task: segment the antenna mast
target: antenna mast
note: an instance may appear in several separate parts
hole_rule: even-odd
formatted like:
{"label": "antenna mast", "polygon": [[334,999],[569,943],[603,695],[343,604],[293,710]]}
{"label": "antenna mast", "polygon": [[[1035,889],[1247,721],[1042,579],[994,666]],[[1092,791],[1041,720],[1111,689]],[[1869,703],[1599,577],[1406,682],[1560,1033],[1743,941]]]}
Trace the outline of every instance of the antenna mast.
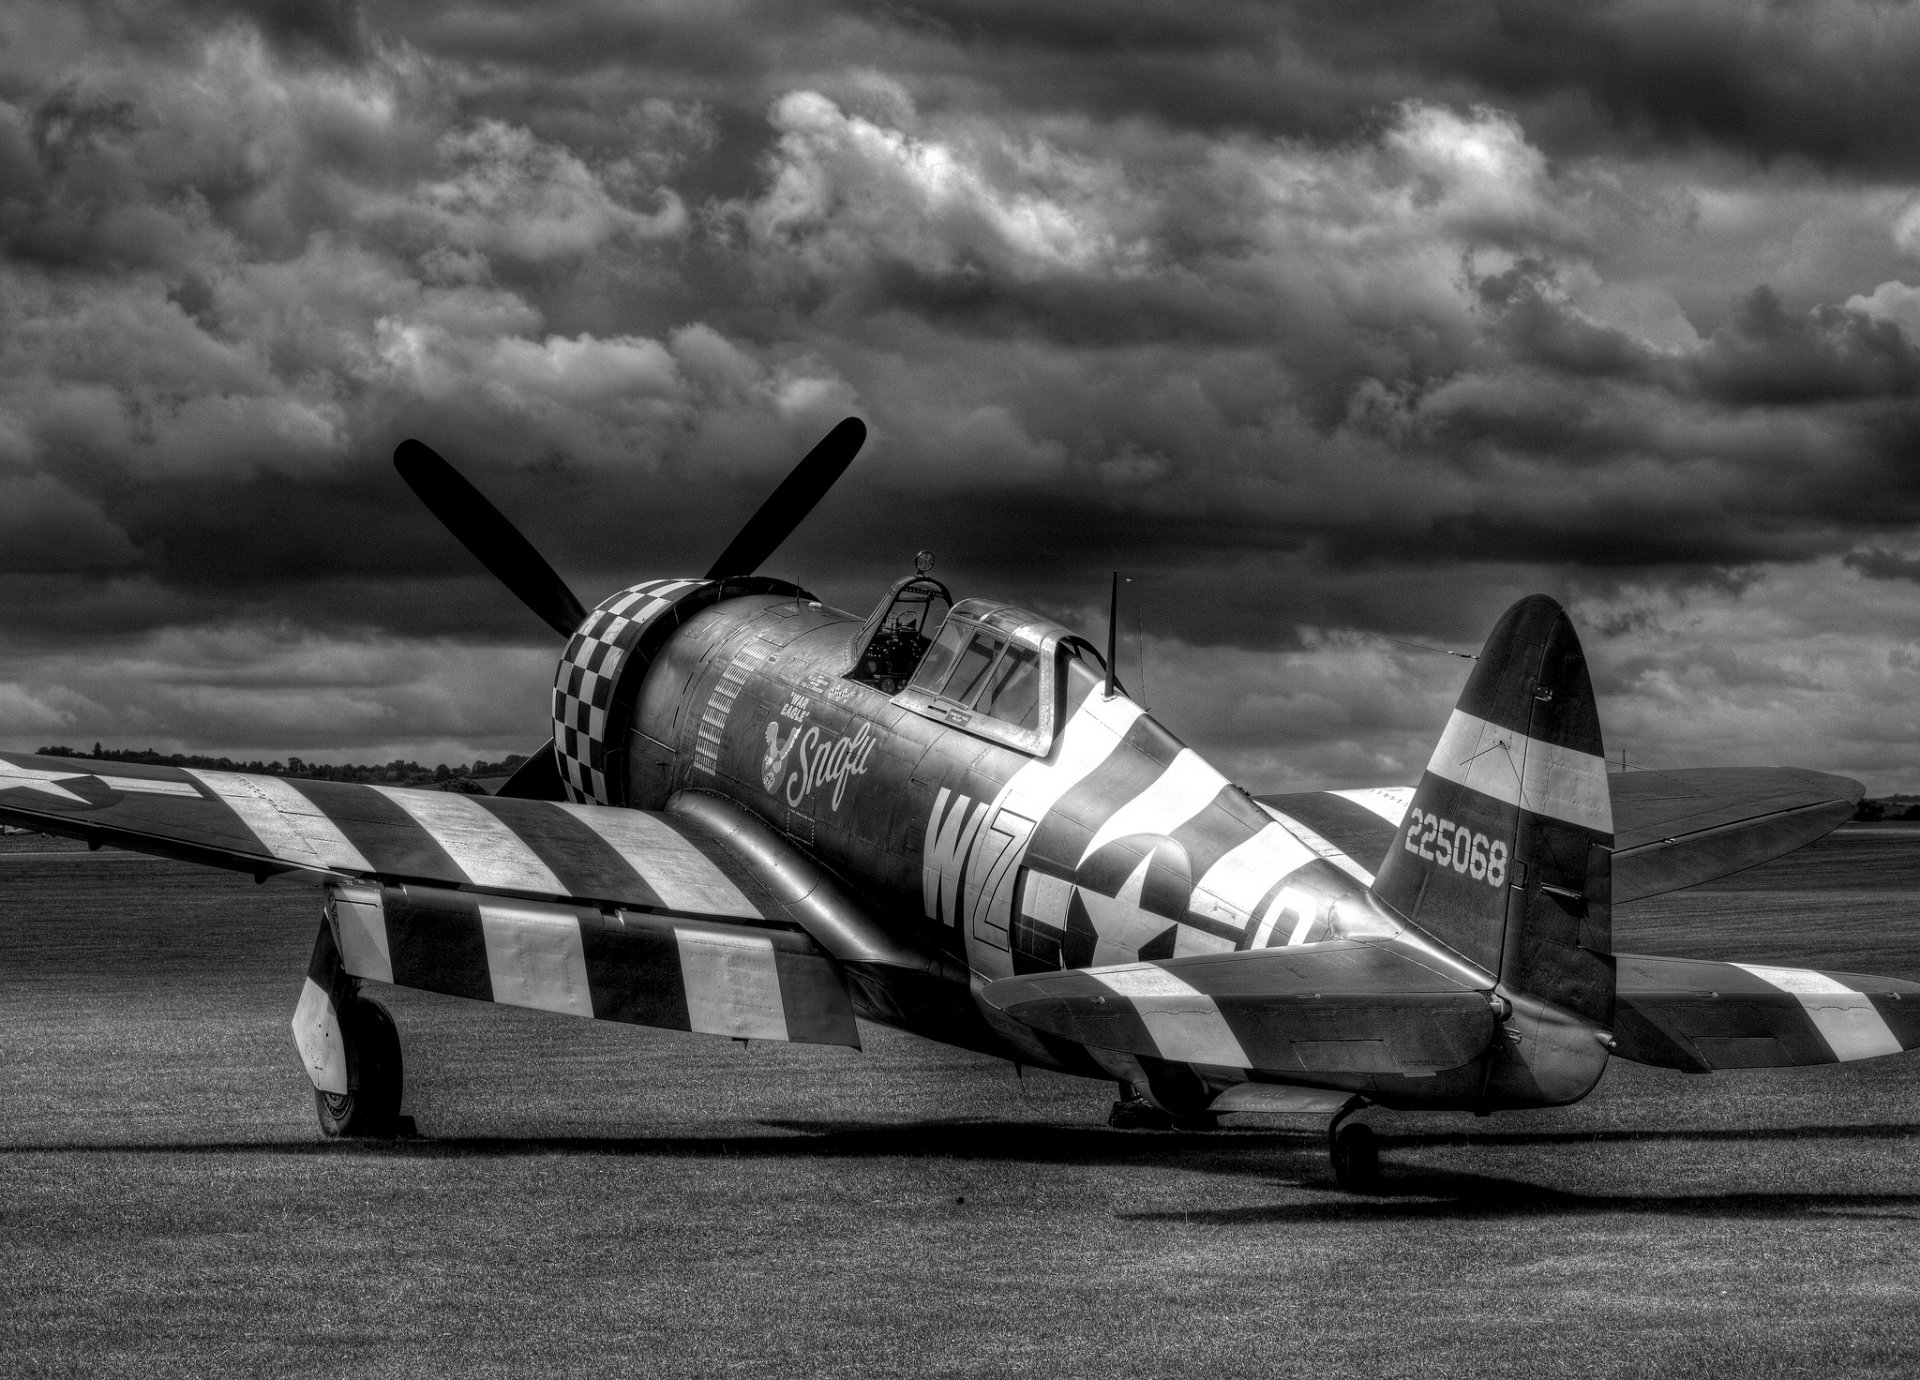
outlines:
{"label": "antenna mast", "polygon": [[1117,570],[1113,572],[1110,600],[1108,637],[1107,644],[1107,670],[1104,698],[1111,701],[1116,695],[1115,672],[1117,644],[1119,574]]}

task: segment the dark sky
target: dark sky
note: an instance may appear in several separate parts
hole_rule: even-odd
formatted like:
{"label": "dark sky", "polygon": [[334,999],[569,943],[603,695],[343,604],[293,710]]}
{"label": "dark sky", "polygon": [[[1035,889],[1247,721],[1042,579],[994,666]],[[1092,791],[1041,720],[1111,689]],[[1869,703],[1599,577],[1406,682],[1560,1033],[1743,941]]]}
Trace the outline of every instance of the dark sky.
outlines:
{"label": "dark sky", "polygon": [[86,3],[13,0],[0,19],[0,739],[348,759],[493,757],[540,743],[555,640],[436,527],[391,471],[392,446],[416,435],[459,464],[592,601],[638,578],[700,571],[789,465],[842,415],[865,417],[874,436],[847,478],[768,568],[861,612],[927,546],[959,593],[1007,596],[1101,634],[1107,571],[1133,575],[1125,670],[1168,724],[1252,786],[1379,784],[1417,777],[1467,665],[1387,639],[1473,649],[1510,600],[1543,589],[1569,604],[1594,664],[1609,745],[1646,764],[1787,763],[1851,772],[1880,792],[1920,781],[1920,261],[1920,13],[1891,3],[1035,3]]}

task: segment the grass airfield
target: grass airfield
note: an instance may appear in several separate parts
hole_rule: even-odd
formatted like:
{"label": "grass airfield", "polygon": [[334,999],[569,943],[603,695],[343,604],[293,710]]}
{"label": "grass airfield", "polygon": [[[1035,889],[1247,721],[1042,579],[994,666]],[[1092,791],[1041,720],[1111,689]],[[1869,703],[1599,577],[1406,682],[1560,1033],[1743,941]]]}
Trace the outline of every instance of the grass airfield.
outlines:
{"label": "grass airfield", "polygon": [[[1920,1054],[1835,1068],[1690,1076],[1617,1062],[1583,1105],[1496,1118],[1365,1114],[1382,1137],[1383,1191],[1357,1198],[1333,1189],[1320,1120],[1248,1117],[1208,1135],[1107,1130],[1108,1086],[1034,1073],[867,1026],[865,1053],[714,1041],[382,989],[401,1031],[418,1140],[386,1145],[322,1143],[287,1026],[318,922],[318,892],[25,836],[0,845],[0,1372],[22,1375],[798,1375],[1295,1376],[1905,1375],[1920,1372]],[[1621,910],[1618,948],[1920,977],[1920,829],[1851,827],[1797,856],[1713,886]]]}

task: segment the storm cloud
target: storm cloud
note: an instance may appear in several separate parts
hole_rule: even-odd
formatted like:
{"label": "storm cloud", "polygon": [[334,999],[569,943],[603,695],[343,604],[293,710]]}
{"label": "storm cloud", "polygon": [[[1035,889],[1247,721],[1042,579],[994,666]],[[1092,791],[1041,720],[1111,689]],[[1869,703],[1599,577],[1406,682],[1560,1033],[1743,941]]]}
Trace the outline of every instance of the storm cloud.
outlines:
{"label": "storm cloud", "polygon": [[1466,666],[1407,643],[1471,650],[1511,599],[1542,589],[1569,603],[1594,663],[1610,745],[1645,763],[1784,762],[1856,773],[1877,790],[1920,787],[1920,401],[1920,14],[1889,5],[1169,4],[270,5],[21,3],[0,20],[0,740],[19,748],[57,739],[317,759],[498,756],[538,744],[552,639],[416,505],[390,468],[393,445],[416,435],[463,467],[591,601],[635,579],[702,569],[798,455],[845,414],[868,420],[868,450],[770,568],[860,610],[926,546],[958,593],[1002,595],[1097,631],[1108,570],[1131,574],[1123,671],[1173,728],[1255,787],[1396,782],[1416,776]]}

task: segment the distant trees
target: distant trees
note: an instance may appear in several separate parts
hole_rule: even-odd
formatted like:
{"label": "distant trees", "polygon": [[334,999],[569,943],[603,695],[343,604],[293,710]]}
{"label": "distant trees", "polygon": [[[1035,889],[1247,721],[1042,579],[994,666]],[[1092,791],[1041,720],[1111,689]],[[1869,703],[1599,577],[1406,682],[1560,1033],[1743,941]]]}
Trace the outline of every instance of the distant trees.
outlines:
{"label": "distant trees", "polygon": [[485,792],[474,779],[509,775],[528,759],[524,754],[511,754],[499,762],[482,759],[453,767],[443,763],[430,768],[401,758],[382,765],[308,763],[291,755],[286,761],[246,761],[192,754],[163,754],[151,749],[108,749],[96,742],[91,753],[60,745],[38,748],[39,755],[184,767],[334,781],[382,784],[438,784],[444,789],[466,793]]}
{"label": "distant trees", "polygon": [[1869,822],[1911,820],[1920,820],[1920,796],[1897,795],[1886,799],[1868,799],[1861,802],[1852,818],[1856,821]]}

